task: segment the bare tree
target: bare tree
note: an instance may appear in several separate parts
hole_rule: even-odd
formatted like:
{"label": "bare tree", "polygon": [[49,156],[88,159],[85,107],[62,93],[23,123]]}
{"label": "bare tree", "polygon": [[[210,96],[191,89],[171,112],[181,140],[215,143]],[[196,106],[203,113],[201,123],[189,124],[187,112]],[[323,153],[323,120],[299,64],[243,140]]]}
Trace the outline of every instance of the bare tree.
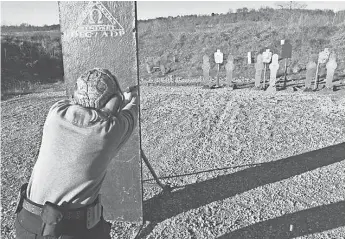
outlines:
{"label": "bare tree", "polygon": [[291,1],[288,1],[284,2],[276,2],[275,4],[276,6],[281,8],[282,9],[290,9],[288,10],[297,9],[305,9],[307,6],[307,4],[303,2]]}

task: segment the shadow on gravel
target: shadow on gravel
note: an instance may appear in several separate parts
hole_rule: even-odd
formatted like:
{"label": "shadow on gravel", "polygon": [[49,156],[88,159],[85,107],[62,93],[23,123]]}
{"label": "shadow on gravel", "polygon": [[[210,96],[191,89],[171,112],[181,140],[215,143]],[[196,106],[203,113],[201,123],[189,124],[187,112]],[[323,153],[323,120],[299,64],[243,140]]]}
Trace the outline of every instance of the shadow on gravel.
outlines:
{"label": "shadow on gravel", "polygon": [[[232,174],[217,177],[203,182],[187,185],[181,189],[174,191],[169,194],[162,194],[154,197],[144,202],[144,219],[153,223],[152,225],[147,227],[147,230],[152,230],[155,224],[189,210],[198,208],[216,201],[225,199],[258,187],[273,183],[325,166],[341,161],[345,159],[345,143],[335,145],[283,159],[267,163],[263,163],[258,166],[245,169]],[[314,212],[312,208],[308,213]],[[337,206],[339,209],[343,204]],[[145,235],[145,228],[143,232]]]}
{"label": "shadow on gravel", "polygon": [[304,210],[265,221],[251,225],[218,237],[218,239],[239,238],[273,238],[271,237],[282,239],[295,238],[310,234],[317,233],[343,226],[345,226],[345,201],[341,201],[336,203],[325,205]]}
{"label": "shadow on gravel", "polygon": [[[255,164],[246,164],[238,166],[233,166],[229,167],[219,168],[212,169],[200,171],[192,173],[180,174],[179,175],[167,176],[159,177],[159,179],[168,179],[181,177],[195,175],[199,174],[212,172],[225,170],[239,168],[247,167],[251,167],[261,165],[261,163],[257,163]],[[142,181],[144,182],[149,182],[155,180],[151,178],[150,179],[146,179]],[[182,186],[178,188],[185,187],[183,186]],[[154,184],[156,184],[155,181]]]}

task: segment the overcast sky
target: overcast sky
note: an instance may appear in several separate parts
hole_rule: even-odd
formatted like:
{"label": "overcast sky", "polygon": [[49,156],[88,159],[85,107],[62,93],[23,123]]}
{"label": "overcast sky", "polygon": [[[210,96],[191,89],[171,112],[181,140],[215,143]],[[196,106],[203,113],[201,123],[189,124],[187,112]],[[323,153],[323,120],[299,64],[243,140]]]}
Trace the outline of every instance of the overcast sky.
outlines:
{"label": "overcast sky", "polygon": [[[194,1],[138,1],[138,19],[150,19],[160,17],[164,17],[181,15],[200,14],[222,13],[226,13],[230,8],[234,10],[245,7],[258,9],[262,6],[267,6],[274,7],[277,1]],[[1,25],[17,25],[24,23],[41,26],[46,24],[50,25],[59,23],[58,6],[57,1],[26,1],[22,2],[18,1],[1,1]],[[345,10],[345,1],[333,1],[329,2],[325,1],[306,1],[309,9],[322,9]]]}

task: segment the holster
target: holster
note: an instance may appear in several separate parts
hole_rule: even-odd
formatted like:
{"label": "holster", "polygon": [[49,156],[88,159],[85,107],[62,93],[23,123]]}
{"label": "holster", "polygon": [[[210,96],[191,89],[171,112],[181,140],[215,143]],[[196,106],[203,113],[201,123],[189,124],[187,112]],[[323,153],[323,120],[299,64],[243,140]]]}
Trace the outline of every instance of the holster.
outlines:
{"label": "holster", "polygon": [[[68,231],[72,228],[77,225],[84,228],[90,229],[97,225],[100,221],[102,217],[102,207],[100,199],[100,194],[93,204],[86,206],[77,210],[69,210],[67,206],[64,203],[60,206],[52,203],[48,201],[43,205],[39,205],[32,202],[26,198],[26,192],[28,183],[21,186],[18,196],[16,208],[15,212],[18,213],[23,209],[31,213],[41,217],[42,221],[40,232],[42,236],[51,236],[58,237]],[[74,221],[72,224],[69,222]]]}
{"label": "holster", "polygon": [[28,185],[28,183],[26,183],[22,185],[19,192],[17,197],[17,201],[15,213],[17,213],[21,211],[23,204],[24,199],[26,195],[24,194],[26,194],[26,190]]}
{"label": "holster", "polygon": [[44,205],[42,209],[41,218],[43,222],[42,221],[41,234],[43,236],[52,236],[59,237],[62,233],[62,224],[61,222],[63,218],[63,211],[60,206],[54,204],[47,201]]}

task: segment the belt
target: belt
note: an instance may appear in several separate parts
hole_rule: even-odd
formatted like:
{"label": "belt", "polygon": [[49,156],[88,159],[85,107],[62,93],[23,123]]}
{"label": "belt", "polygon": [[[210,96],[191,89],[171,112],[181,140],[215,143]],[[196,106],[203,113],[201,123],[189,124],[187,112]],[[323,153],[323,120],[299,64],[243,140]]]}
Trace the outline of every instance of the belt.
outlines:
{"label": "belt", "polygon": [[[99,222],[102,215],[102,206],[100,200],[100,196],[98,196],[98,197],[94,203],[78,209],[74,209],[64,210],[62,212],[64,221],[65,220],[86,220],[86,225],[88,229],[92,228],[94,226]],[[33,214],[40,216],[41,216],[43,209],[43,205],[41,205],[35,204],[25,198],[24,197],[22,207],[26,210]]]}

